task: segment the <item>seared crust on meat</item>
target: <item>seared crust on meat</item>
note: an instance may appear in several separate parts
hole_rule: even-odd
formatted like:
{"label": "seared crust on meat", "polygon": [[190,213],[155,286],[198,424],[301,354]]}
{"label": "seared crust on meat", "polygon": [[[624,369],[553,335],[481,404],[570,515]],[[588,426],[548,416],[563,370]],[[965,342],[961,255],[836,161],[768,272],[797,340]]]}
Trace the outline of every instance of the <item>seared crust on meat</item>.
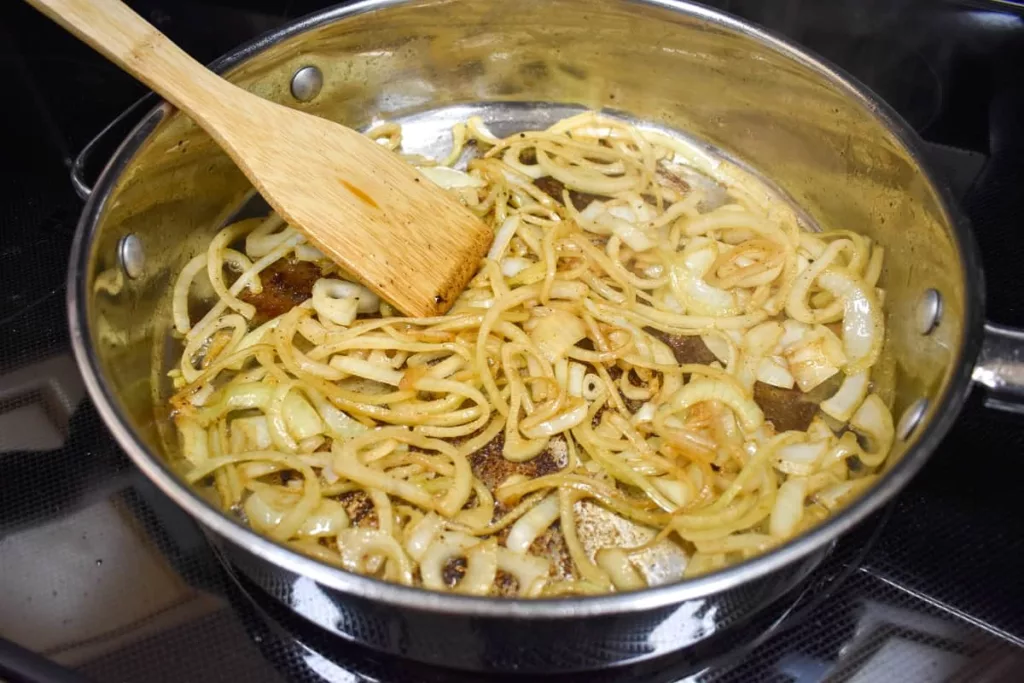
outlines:
{"label": "seared crust on meat", "polygon": [[780,388],[759,381],[754,384],[754,399],[765,415],[765,419],[771,422],[777,432],[794,430],[805,431],[809,426],[818,409],[818,405],[812,401],[800,390]]}
{"label": "seared crust on meat", "polygon": [[290,259],[276,261],[261,272],[260,277],[263,287],[262,293],[257,294],[245,289],[238,298],[255,306],[257,312],[251,323],[258,325],[285,313],[311,297],[313,285],[323,275],[320,267],[312,262]]}
{"label": "seared crust on meat", "polygon": [[[560,204],[563,203],[563,192],[566,188],[562,182],[550,176],[545,176],[534,181],[535,186]],[[578,210],[582,210],[595,200],[607,199],[607,197],[573,190],[569,190],[569,197],[574,207]]]}
{"label": "seared crust on meat", "polygon": [[683,364],[709,364],[718,360],[714,354],[706,345],[699,335],[674,335],[646,326],[644,330],[667,345],[672,351],[678,363]]}
{"label": "seared crust on meat", "polygon": [[[755,381],[754,390],[754,399],[764,413],[766,420],[770,421],[777,432],[793,430],[806,431],[818,409],[817,403],[798,389],[785,389]],[[673,335],[648,327],[644,330],[663,342],[671,348],[676,359],[681,364],[695,363],[702,364],[710,364],[718,359],[698,335]]]}

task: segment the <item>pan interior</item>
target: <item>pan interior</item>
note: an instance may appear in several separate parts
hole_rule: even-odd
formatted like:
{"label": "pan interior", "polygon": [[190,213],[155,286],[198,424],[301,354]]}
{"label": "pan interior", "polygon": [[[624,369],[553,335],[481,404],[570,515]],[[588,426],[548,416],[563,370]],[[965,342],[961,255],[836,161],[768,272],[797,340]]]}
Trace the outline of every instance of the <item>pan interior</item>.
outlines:
{"label": "pan interior", "polygon": [[[807,225],[861,231],[886,247],[887,364],[894,416],[922,396],[936,404],[946,391],[962,346],[966,298],[959,234],[899,122],[859,94],[839,75],[763,35],[686,4],[607,1],[528,0],[515,12],[499,11],[494,3],[471,0],[416,0],[403,3],[370,3],[334,12],[261,42],[232,58],[225,73],[229,80],[264,97],[362,129],[381,119],[403,123],[405,151],[438,157],[448,150],[451,124],[477,113],[500,135],[543,127],[583,109],[599,110],[675,131],[750,170],[803,211]],[[169,341],[171,288],[179,271],[243,205],[255,213],[248,183],[227,156],[186,117],[165,107],[150,116],[122,151],[97,189],[101,196],[85,218],[82,256],[80,321],[103,393],[93,395],[129,426],[135,460],[175,464],[178,445],[167,437],[167,413],[153,410],[168,393],[166,371],[181,349]],[[914,312],[923,292],[935,288],[944,300],[942,324],[928,337],[917,333]],[[289,83],[298,68],[315,65],[324,73],[324,91],[308,104],[291,99]],[[141,277],[129,279],[117,263],[118,246],[128,233],[139,238],[147,260]],[[198,505],[178,481],[165,485],[183,505]],[[896,463],[914,443],[898,441],[891,460]]]}
{"label": "pan interior", "polygon": [[[480,117],[496,137],[503,138],[525,131],[543,130],[561,120],[585,112],[586,108],[555,103],[532,102],[528,103],[482,103],[450,106],[416,113],[388,121],[402,125],[402,152],[439,160],[447,157],[452,145],[451,127],[472,117]],[[187,468],[188,464],[178,459],[179,443],[178,436],[166,414],[167,401],[173,392],[167,373],[178,366],[183,347],[181,338],[169,329],[158,343],[151,384],[156,390],[153,401],[163,443],[162,448],[172,464]],[[585,548],[599,548],[619,544],[638,545],[649,540],[650,531],[609,513],[596,504],[576,503],[576,513],[580,523],[577,532]],[[661,543],[636,556],[634,560],[642,574],[655,585],[664,582],[667,577],[680,575],[687,558],[671,544]],[[604,115],[622,119],[637,127],[660,130],[697,147],[720,164],[740,169],[742,165],[723,156],[722,152],[679,131],[670,130],[654,122],[638,120],[620,112],[604,111]],[[242,219],[267,216],[270,206],[255,191],[248,191],[234,209],[229,208],[217,229]],[[821,229],[790,199],[773,186],[770,179],[750,169],[743,168],[750,181],[762,185],[779,201],[787,203],[797,214],[804,229],[817,232]],[[216,492],[208,484],[201,493],[212,505],[217,506]],[[464,168],[467,160],[465,156],[454,166]],[[888,380],[881,375],[875,381],[876,386]],[[875,389],[883,393],[892,392],[890,387]],[[561,534],[556,528],[548,533]]]}

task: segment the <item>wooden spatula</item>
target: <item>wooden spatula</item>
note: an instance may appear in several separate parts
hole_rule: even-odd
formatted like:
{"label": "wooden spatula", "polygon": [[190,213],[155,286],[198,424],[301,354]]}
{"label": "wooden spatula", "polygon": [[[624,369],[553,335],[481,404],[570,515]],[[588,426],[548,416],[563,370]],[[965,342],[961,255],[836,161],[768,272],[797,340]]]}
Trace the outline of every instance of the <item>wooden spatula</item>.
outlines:
{"label": "wooden spatula", "polygon": [[188,114],[222,146],[275,210],[331,258],[404,313],[414,316],[438,315],[447,310],[475,272],[492,239],[492,230],[453,198],[391,152],[350,128],[264,100],[235,86],[207,70],[119,0],[28,0],[31,4]]}

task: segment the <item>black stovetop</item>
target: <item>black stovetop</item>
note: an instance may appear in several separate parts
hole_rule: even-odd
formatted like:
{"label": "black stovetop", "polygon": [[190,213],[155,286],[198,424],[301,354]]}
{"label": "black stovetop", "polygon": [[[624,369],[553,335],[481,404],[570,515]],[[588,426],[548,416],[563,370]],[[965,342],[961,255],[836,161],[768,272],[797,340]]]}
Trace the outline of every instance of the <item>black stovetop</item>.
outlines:
{"label": "black stovetop", "polygon": [[[322,681],[474,681],[474,675],[425,668],[339,642],[284,612],[219,564],[196,525],[139,474],[112,441],[85,393],[70,354],[64,307],[64,280],[68,251],[81,205],[68,182],[69,161],[89,139],[143,92],[141,87],[19,2],[0,2],[0,72],[5,78],[0,177],[0,680],[24,680],[32,651],[65,669],[35,669],[38,680],[92,680],[101,682]],[[973,395],[956,427],[922,472],[891,506],[844,539],[806,586],[748,624],[681,656],[578,678],[593,683],[617,681],[998,681],[1024,679],[1024,520],[1017,498],[1024,475],[1024,421],[986,410]],[[785,34],[843,66],[890,102],[922,133],[973,223],[987,270],[989,318],[1024,327],[1024,98],[1024,10],[1007,1],[821,0],[723,0],[710,3]],[[309,0],[143,0],[129,3],[204,62],[267,29],[328,4]]]}

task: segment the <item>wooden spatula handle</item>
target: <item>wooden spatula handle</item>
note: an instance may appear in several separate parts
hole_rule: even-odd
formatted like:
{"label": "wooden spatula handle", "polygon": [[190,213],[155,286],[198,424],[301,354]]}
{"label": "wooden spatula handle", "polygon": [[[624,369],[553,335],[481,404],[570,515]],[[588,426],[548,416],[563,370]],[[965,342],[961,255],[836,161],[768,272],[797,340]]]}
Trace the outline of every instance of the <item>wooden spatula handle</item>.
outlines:
{"label": "wooden spatula handle", "polygon": [[119,0],[26,0],[33,6],[130,73],[194,119],[204,119],[203,113],[216,105],[216,94],[231,86],[204,67],[166,37],[157,29]]}
{"label": "wooden spatula handle", "polygon": [[201,66],[118,0],[28,0],[31,4],[156,91],[198,123],[228,153],[268,203],[291,226],[305,234],[314,245],[403,312],[420,317],[446,312],[476,271],[494,233],[473,213],[397,156],[350,128],[260,98],[231,84]]}

